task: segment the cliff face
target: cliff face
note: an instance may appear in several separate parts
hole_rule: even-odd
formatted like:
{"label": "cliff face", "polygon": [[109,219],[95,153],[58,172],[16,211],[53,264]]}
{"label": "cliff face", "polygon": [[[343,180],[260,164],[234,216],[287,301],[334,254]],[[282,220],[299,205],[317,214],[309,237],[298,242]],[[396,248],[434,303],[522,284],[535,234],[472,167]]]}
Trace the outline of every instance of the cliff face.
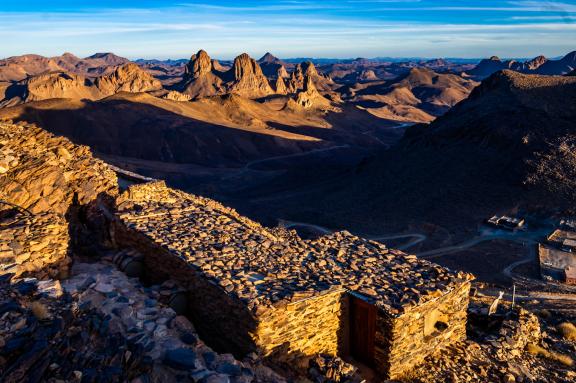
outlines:
{"label": "cliff face", "polygon": [[258,63],[247,54],[243,54],[235,58],[233,67],[231,71],[234,75],[234,81],[229,86],[229,91],[250,98],[256,98],[266,96],[274,93],[262,71]]}

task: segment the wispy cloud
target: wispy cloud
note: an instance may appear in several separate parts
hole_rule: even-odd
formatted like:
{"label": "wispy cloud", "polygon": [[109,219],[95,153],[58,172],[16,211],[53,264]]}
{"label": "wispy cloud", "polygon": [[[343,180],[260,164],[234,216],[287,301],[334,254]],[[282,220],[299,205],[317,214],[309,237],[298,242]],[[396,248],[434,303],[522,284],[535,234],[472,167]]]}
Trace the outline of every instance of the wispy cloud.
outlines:
{"label": "wispy cloud", "polygon": [[155,4],[145,7],[135,0],[116,2],[102,0],[103,6],[81,4],[72,9],[43,8],[47,3],[37,0],[38,8],[24,9],[16,4],[0,12],[0,57],[30,52],[50,54],[72,51],[81,55],[108,49],[129,57],[186,57],[199,48],[208,49],[213,55],[229,58],[245,50],[257,54],[270,50],[283,57],[291,55],[360,56],[404,55],[415,56],[457,56],[476,57],[494,54],[505,56],[528,56],[534,53],[557,55],[570,50],[575,32],[576,6],[560,2],[477,0],[463,1],[433,0],[274,0],[265,2],[254,0],[241,1],[221,0],[216,4],[203,0],[147,0],[145,4]]}

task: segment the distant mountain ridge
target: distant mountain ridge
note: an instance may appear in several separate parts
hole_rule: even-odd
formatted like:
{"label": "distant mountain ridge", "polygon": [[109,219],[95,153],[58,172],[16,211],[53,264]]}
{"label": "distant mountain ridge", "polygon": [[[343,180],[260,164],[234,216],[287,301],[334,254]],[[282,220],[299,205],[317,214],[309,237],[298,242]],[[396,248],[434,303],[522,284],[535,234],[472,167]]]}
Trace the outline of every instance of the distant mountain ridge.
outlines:
{"label": "distant mountain ridge", "polygon": [[508,69],[523,73],[547,75],[563,75],[569,73],[576,68],[576,51],[574,51],[557,60],[548,59],[542,55],[523,62],[512,60],[508,60],[502,61],[498,56],[493,56],[488,59],[484,59],[473,69],[466,73],[470,75],[485,78],[498,71]]}
{"label": "distant mountain ridge", "polygon": [[98,53],[85,58],[79,58],[70,53],[64,53],[62,56],[46,57],[38,55],[30,55],[16,56],[0,60],[0,81],[19,81],[24,79],[29,76],[37,75],[48,72],[63,71],[89,77],[96,77],[112,71],[111,67],[122,65],[131,62],[127,59],[116,55],[112,53]]}
{"label": "distant mountain ridge", "polygon": [[6,88],[4,100],[0,100],[0,106],[12,106],[17,104],[51,99],[66,98],[80,100],[84,99],[93,100],[101,99],[120,92],[128,92],[132,93],[153,91],[162,89],[162,83],[133,63],[128,63],[116,67],[112,72],[92,79],[77,74],[65,72],[50,72],[31,76]]}

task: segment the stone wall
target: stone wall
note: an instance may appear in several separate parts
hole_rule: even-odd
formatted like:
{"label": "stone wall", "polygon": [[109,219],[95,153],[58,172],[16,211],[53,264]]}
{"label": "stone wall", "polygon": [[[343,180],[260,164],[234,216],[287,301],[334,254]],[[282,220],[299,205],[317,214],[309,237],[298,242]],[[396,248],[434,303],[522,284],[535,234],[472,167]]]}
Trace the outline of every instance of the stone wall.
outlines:
{"label": "stone wall", "polygon": [[238,357],[242,357],[251,352],[257,351],[257,347],[250,334],[254,333],[256,328],[256,322],[254,317],[247,309],[245,305],[229,296],[220,286],[210,281],[190,264],[172,254],[167,250],[155,243],[138,231],[127,228],[121,222],[115,221],[112,227],[112,236],[116,245],[122,248],[127,247],[136,249],[143,255],[147,278],[156,283],[168,279],[176,280],[188,293],[188,315],[192,320],[201,337],[205,341],[218,352],[230,352]]}
{"label": "stone wall", "polygon": [[270,357],[277,361],[296,363],[306,357],[310,357],[320,353],[334,356],[340,355],[346,351],[349,322],[348,317],[348,311],[349,299],[342,289],[336,289],[318,297],[306,299],[271,309],[258,316],[258,327],[254,335],[256,344],[258,344],[264,356]]}
{"label": "stone wall", "polygon": [[88,147],[75,145],[65,138],[55,136],[32,125],[22,124],[0,123],[0,222],[0,237],[2,241],[0,247],[0,274],[13,272],[17,276],[33,276],[39,278],[66,277],[69,261],[68,255],[76,239],[74,234],[82,225],[72,225],[68,219],[78,221],[78,209],[93,203],[105,194],[111,196],[117,194],[117,183],[115,174],[101,161],[93,157]]}
{"label": "stone wall", "polygon": [[32,125],[20,125],[0,123],[0,198],[35,213],[48,212],[65,214],[72,203],[84,205],[93,201],[102,193],[117,194],[117,180],[113,171],[103,162],[93,157],[88,147],[75,145],[65,138],[55,136]]}
{"label": "stone wall", "polygon": [[381,311],[378,313],[376,330],[375,353],[375,365],[380,372],[391,379],[401,378],[415,366],[423,361],[425,357],[440,351],[445,347],[458,341],[466,339],[466,322],[469,297],[470,283],[467,282],[448,294],[439,297],[422,305],[414,307],[397,317],[392,317]]}
{"label": "stone wall", "polygon": [[11,273],[18,277],[24,277],[33,276],[40,279],[62,277],[67,275],[70,262],[68,254],[68,226],[65,220],[61,215],[50,213],[43,213],[35,215],[28,215],[12,209],[0,211],[0,238],[0,274]]}

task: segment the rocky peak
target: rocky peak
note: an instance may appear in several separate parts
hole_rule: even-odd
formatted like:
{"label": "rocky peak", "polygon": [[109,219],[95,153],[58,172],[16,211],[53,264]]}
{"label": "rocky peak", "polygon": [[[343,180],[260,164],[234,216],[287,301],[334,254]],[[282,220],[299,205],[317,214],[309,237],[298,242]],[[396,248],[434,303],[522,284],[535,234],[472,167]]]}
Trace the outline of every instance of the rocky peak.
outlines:
{"label": "rocky peak", "polygon": [[319,93],[314,83],[312,76],[306,76],[303,82],[303,90],[297,93],[295,100],[296,105],[301,108],[308,109],[330,110],[334,110],[331,104],[330,100],[327,99]]}
{"label": "rocky peak", "polygon": [[280,62],[280,60],[269,52],[267,52],[264,56],[259,59],[258,61],[260,64],[267,63],[276,63]]}
{"label": "rocky peak", "polygon": [[305,76],[317,76],[319,75],[315,66],[312,62],[308,61],[301,64],[301,67],[303,71]]}
{"label": "rocky peak", "polygon": [[303,92],[312,92],[317,91],[317,90],[316,86],[315,86],[311,76],[307,75],[305,78],[303,90],[305,91]]}
{"label": "rocky peak", "polygon": [[233,66],[229,72],[228,77],[231,81],[227,85],[229,93],[230,92],[236,93],[245,97],[254,98],[263,97],[274,93],[259,64],[247,54],[245,53],[235,58]]}
{"label": "rocky peak", "polygon": [[283,65],[279,67],[277,72],[277,76],[282,78],[286,78],[290,77],[290,76],[285,67]]}
{"label": "rocky peak", "polygon": [[547,58],[545,56],[541,55],[540,55],[531,60],[526,62],[526,65],[527,69],[532,70],[534,70],[538,68],[542,65],[547,61]]}
{"label": "rocky peak", "polygon": [[263,76],[262,70],[256,61],[247,54],[244,53],[235,58],[232,70],[234,71],[234,78],[238,81],[247,76],[254,75],[259,76]]}
{"label": "rocky peak", "polygon": [[192,55],[190,60],[186,67],[186,72],[191,78],[196,79],[212,71],[213,67],[212,61],[209,55],[203,50],[199,50],[196,54]]}
{"label": "rocky peak", "polygon": [[80,61],[80,59],[72,53],[66,52],[60,56],[60,59],[66,60],[71,62],[75,62]]}
{"label": "rocky peak", "polygon": [[102,61],[106,64],[108,65],[115,66],[125,64],[130,62],[128,59],[118,56],[112,53],[97,53],[93,55],[86,58],[87,59],[93,59]]}
{"label": "rocky peak", "polygon": [[134,93],[141,92],[145,92],[162,89],[162,83],[147,72],[142,69],[135,63],[129,63],[119,67],[111,74],[97,78],[95,84],[100,91],[104,94],[110,95],[122,91]]}
{"label": "rocky peak", "polygon": [[276,81],[275,88],[277,94],[287,94],[289,93],[284,80],[283,77],[279,76],[278,77]]}
{"label": "rocky peak", "polygon": [[492,56],[488,59],[491,61],[496,61],[500,62],[502,60],[497,56]]}

